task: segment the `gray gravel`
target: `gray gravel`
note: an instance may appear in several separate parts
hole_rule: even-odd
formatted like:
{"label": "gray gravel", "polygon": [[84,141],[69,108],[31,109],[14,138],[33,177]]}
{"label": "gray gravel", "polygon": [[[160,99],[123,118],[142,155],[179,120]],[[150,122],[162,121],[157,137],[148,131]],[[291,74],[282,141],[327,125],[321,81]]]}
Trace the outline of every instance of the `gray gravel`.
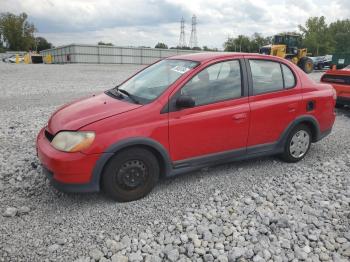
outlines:
{"label": "gray gravel", "polygon": [[[297,164],[286,164],[273,157],[262,158],[213,167],[161,181],[151,194],[145,198],[131,203],[115,203],[102,194],[70,195],[57,192],[50,187],[41,173],[41,167],[35,155],[35,137],[40,128],[45,124],[50,114],[60,105],[78,97],[101,91],[113,86],[141,67],[139,66],[114,65],[13,65],[0,63],[0,123],[0,261],[207,261],[350,261],[350,143],[349,132],[350,128],[349,109],[339,110],[333,133],[321,142],[313,145],[307,157]],[[321,73],[310,75],[317,80]]]}

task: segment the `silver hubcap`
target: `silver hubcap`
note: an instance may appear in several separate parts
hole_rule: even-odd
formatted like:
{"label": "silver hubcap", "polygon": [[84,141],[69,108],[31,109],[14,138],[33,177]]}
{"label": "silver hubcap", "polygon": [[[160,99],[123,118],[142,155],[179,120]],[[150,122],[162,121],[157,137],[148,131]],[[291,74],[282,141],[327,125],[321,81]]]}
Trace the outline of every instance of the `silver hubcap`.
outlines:
{"label": "silver hubcap", "polygon": [[306,131],[302,130],[301,130],[294,134],[294,135],[291,140],[289,150],[290,150],[290,154],[295,158],[299,158],[305,155],[308,149],[310,142],[310,137],[309,135]]}

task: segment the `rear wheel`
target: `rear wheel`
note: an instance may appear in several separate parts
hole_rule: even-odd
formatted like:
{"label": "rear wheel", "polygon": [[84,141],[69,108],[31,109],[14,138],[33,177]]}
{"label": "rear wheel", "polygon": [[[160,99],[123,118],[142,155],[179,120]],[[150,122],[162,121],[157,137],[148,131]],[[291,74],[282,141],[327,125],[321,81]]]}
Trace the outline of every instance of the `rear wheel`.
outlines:
{"label": "rear wheel", "polygon": [[157,158],[149,150],[141,148],[129,148],[131,149],[126,149],[117,154],[112,157],[105,167],[102,179],[102,185],[103,189],[108,196],[120,202],[125,202],[139,199],[147,195],[154,187],[159,177],[159,166]]}
{"label": "rear wheel", "polygon": [[304,72],[308,74],[311,73],[312,73],[313,69],[313,62],[310,58],[306,57],[302,57],[299,62],[298,65]]}
{"label": "rear wheel", "polygon": [[297,162],[304,158],[307,153],[309,150],[311,143],[311,132],[309,128],[305,125],[299,125],[290,132],[286,141],[285,148],[284,146],[284,151],[281,156],[282,159],[287,162]]}

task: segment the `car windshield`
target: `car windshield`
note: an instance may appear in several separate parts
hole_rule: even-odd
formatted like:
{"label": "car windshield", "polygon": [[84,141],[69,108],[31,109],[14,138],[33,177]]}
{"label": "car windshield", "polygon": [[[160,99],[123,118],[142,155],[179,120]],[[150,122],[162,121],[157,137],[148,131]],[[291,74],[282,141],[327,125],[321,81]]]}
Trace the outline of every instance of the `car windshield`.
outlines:
{"label": "car windshield", "polygon": [[126,98],[132,102],[144,104],[148,103],[154,100],[158,97],[173,83],[180,77],[187,72],[195,67],[199,64],[198,62],[186,60],[167,59],[161,61],[154,64],[137,74],[133,77],[119,86],[114,89],[109,90],[115,93],[115,91],[119,92],[121,96]]}

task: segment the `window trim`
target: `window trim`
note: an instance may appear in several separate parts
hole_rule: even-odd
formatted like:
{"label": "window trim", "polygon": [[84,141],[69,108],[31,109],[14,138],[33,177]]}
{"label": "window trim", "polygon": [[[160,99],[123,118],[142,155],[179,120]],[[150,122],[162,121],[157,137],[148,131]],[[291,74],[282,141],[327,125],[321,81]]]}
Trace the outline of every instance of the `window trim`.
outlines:
{"label": "window trim", "polygon": [[[283,91],[295,88],[298,84],[298,79],[295,73],[291,67],[285,63],[281,61],[277,61],[272,59],[267,59],[258,57],[256,58],[244,58],[248,77],[248,90],[249,96],[255,96],[267,94],[272,93],[283,92]],[[249,61],[251,60],[259,60],[271,62],[279,63],[283,80],[283,87],[281,90],[269,91],[257,94],[254,94],[253,78]],[[282,68],[282,64],[286,66],[287,66],[294,76],[295,82],[293,87],[286,88],[285,85],[284,76]]]}
{"label": "window trim", "polygon": [[[240,99],[247,96],[246,90],[245,86],[247,85],[246,82],[246,76],[243,66],[244,68],[244,62],[242,58],[233,58],[235,59],[222,60],[209,64],[204,67],[184,83],[181,86],[169,100],[169,108],[168,112],[171,112],[183,110],[184,109],[178,109],[175,104],[176,98],[180,95],[182,88],[183,88],[195,77],[204,70],[208,68],[217,64],[222,63],[233,61],[238,61],[240,67],[241,83],[241,96],[239,97],[225,99],[219,100],[209,103],[204,104],[196,105],[192,108],[195,108],[208,105],[227,101],[232,100]],[[164,113],[163,109],[161,113]]]}
{"label": "window trim", "polygon": [[[280,61],[281,70],[283,78],[284,89],[286,89],[286,90],[295,88],[297,85],[297,78],[294,72],[289,66],[284,63],[281,63]],[[294,85],[291,87],[285,87],[285,81],[283,69],[282,65],[286,66],[292,73],[294,78]]]}

